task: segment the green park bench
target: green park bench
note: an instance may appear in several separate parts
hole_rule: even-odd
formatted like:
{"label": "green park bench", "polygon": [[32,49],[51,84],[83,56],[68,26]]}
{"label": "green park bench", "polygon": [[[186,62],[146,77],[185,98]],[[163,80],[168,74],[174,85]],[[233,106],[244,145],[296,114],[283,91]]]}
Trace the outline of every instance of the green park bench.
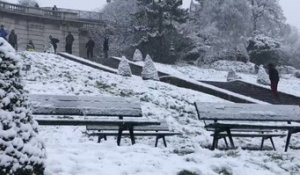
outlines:
{"label": "green park bench", "polygon": [[[234,147],[233,137],[262,137],[261,148],[262,149],[265,140],[269,138],[275,151],[275,147],[272,137],[282,137],[287,135],[287,138],[285,147],[285,151],[287,151],[289,146],[291,135],[300,131],[300,125],[296,123],[300,123],[300,108],[296,105],[281,105],[247,104],[225,103],[206,103],[196,102],[195,105],[197,111],[198,119],[204,121],[205,127],[208,131],[212,131],[213,140],[211,149],[213,150],[218,147],[218,139],[224,139],[226,145],[228,146],[226,139],[228,136],[231,147]],[[278,130],[288,131],[288,134],[277,133]]]}
{"label": "green park bench", "polygon": [[[117,136],[117,144],[120,145],[122,136],[129,136],[132,144],[135,144],[135,136],[156,136],[156,146],[158,139],[162,138],[166,147],[165,136],[177,135],[177,133],[169,131],[167,125],[161,125],[160,121],[142,118],[142,109],[139,100],[128,98],[117,97],[97,96],[81,96],[59,95],[30,95],[29,98],[33,114],[39,125],[51,125],[78,126],[87,126],[87,130],[107,130],[105,136]],[[66,118],[65,116],[83,116],[86,118],[80,119]],[[64,116],[63,118],[45,118],[46,115],[51,116]],[[103,133],[98,132],[98,134],[94,133],[90,135],[96,135],[100,138],[104,137]],[[144,134],[135,131],[141,131],[143,128]],[[103,128],[107,129],[99,129],[99,127]],[[111,128],[108,131],[107,128]]]}

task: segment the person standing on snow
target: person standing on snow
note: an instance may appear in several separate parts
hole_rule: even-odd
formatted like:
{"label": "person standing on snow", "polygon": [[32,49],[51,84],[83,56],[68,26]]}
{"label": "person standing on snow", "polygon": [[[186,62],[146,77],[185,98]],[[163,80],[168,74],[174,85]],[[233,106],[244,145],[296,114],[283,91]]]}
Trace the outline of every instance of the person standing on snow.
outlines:
{"label": "person standing on snow", "polygon": [[93,38],[89,37],[89,40],[86,44],[87,53],[87,57],[88,59],[91,58],[92,60],[93,56],[93,51],[95,44],[95,42],[91,39]]}
{"label": "person standing on snow", "polygon": [[105,36],[103,46],[103,50],[105,58],[108,58],[109,44],[109,39],[110,38],[106,37]]}
{"label": "person standing on snow", "polygon": [[72,54],[72,47],[74,40],[74,38],[72,34],[70,33],[72,32],[68,32],[68,34],[66,38],[66,44],[65,49],[67,53]]}
{"label": "person standing on snow", "polygon": [[270,63],[268,66],[269,70],[269,77],[271,84],[271,89],[272,93],[275,98],[278,98],[279,96],[277,89],[279,80],[279,74],[275,67],[275,65]]}
{"label": "person standing on snow", "polygon": [[4,38],[6,41],[6,38],[8,34],[5,30],[4,27],[4,25],[1,25],[0,30],[0,37]]}
{"label": "person standing on snow", "polygon": [[11,30],[11,32],[9,36],[8,41],[13,48],[17,50],[17,35],[15,34],[15,30]]}

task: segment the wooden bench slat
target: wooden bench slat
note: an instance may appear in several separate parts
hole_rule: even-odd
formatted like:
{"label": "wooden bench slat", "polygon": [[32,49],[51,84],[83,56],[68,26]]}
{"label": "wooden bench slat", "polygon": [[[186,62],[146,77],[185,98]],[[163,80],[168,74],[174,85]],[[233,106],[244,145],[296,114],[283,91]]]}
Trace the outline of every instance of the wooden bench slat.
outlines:
{"label": "wooden bench slat", "polygon": [[[282,134],[270,133],[258,134],[260,133],[231,133],[232,137],[282,137],[286,136],[286,134]],[[218,136],[223,137],[229,136],[226,134],[228,133],[219,133]],[[214,136],[214,134],[211,134],[211,136]]]}
{"label": "wooden bench slat", "polygon": [[203,103],[197,102],[195,103],[197,110],[198,116],[200,120],[235,120],[260,121],[300,121],[300,110],[299,106],[295,105],[273,105],[251,104],[242,104],[220,103]]}
{"label": "wooden bench slat", "polygon": [[29,97],[30,103],[32,107],[32,111],[34,115],[75,115],[98,116],[107,116],[142,117],[142,111],[139,100],[131,98],[112,97],[98,96],[88,97],[90,96],[75,96],[53,95],[30,95]]}
{"label": "wooden bench slat", "polygon": [[[168,124],[167,125],[166,121],[162,121],[161,120],[160,125],[152,125],[142,126],[138,126],[134,127],[134,130],[137,131],[169,131]],[[87,125],[86,128],[88,130],[118,130],[118,127],[113,126],[101,125]]]}
{"label": "wooden bench slat", "polygon": [[[134,135],[137,136],[157,136],[159,135],[164,136],[168,136],[181,135],[181,133],[173,132],[135,132]],[[100,135],[105,136],[103,135],[108,136],[116,136],[119,134],[116,132],[101,132],[97,133],[90,133],[87,135],[92,136],[102,136]],[[129,136],[129,133],[127,132],[123,132],[122,135]]]}
{"label": "wooden bench slat", "polygon": [[159,125],[160,123],[159,121],[153,120],[96,120],[92,119],[86,120],[79,120],[71,119],[73,120],[67,119],[36,119],[36,120],[39,124],[40,125],[71,125],[75,126],[82,125],[80,126],[93,125],[134,125],[141,125],[139,126],[148,125]]}
{"label": "wooden bench slat", "polygon": [[[134,127],[134,130],[137,131],[167,131],[169,130],[168,127],[157,125],[148,125],[146,126],[138,126]],[[118,130],[118,127],[112,126],[105,126],[93,125],[95,126],[91,125],[87,125],[87,130]]]}
{"label": "wooden bench slat", "polygon": [[289,124],[283,125],[285,124],[279,125],[272,125],[254,124],[233,124],[216,123],[212,124],[209,124],[208,127],[213,128],[221,128],[244,129],[270,129],[277,130],[275,129],[282,130],[288,130],[292,129],[299,130],[300,128],[300,126],[294,125],[287,125]]}

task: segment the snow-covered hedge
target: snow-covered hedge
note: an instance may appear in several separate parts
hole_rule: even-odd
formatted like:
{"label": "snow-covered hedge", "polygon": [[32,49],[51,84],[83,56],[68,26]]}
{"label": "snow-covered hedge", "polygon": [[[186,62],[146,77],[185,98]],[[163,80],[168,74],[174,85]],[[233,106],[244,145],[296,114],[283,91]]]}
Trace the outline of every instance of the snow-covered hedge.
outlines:
{"label": "snow-covered hedge", "polygon": [[155,80],[159,80],[159,78],[158,73],[152,60],[150,56],[148,54],[146,57],[144,66],[142,72],[142,78],[146,80],[149,79]]}
{"label": "snow-covered hedge", "polygon": [[216,70],[227,71],[231,71],[232,69],[236,71],[237,72],[250,73],[254,73],[255,71],[255,64],[249,62],[245,63],[243,62],[235,61],[219,60],[220,61],[216,61],[209,66],[209,67],[214,69]]}
{"label": "snow-covered hedge", "polygon": [[128,77],[132,76],[132,72],[131,71],[130,66],[126,57],[124,56],[122,56],[121,60],[118,67],[118,74],[124,76],[130,76]]}
{"label": "snow-covered hedge", "polygon": [[266,72],[263,66],[261,64],[259,67],[257,78],[257,83],[265,85],[269,85],[271,84],[269,78],[269,76]]}
{"label": "snow-covered hedge", "polygon": [[133,56],[133,61],[143,61],[143,57],[142,52],[138,49],[136,49]]}
{"label": "snow-covered hedge", "polygon": [[45,150],[42,142],[37,137],[37,124],[33,119],[26,100],[25,91],[20,80],[20,70],[21,66],[17,55],[15,51],[4,39],[0,38],[0,175],[44,175],[44,168]]}

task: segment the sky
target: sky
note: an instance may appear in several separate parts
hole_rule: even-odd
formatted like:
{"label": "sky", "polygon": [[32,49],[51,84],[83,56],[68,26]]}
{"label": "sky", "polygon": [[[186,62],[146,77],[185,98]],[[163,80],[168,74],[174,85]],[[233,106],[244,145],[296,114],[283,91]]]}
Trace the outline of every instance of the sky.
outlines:
{"label": "sky", "polygon": [[[74,9],[87,10],[93,10],[102,8],[106,4],[106,0],[37,0],[37,1],[40,5],[41,6],[48,6],[52,7],[53,5],[57,5],[57,7]],[[288,23],[293,25],[296,26],[300,31],[300,15],[299,10],[300,4],[300,0],[280,0],[280,4],[282,7]],[[191,0],[183,0],[184,6],[187,7],[189,6]],[[6,0],[8,2],[15,3],[19,0]]]}

